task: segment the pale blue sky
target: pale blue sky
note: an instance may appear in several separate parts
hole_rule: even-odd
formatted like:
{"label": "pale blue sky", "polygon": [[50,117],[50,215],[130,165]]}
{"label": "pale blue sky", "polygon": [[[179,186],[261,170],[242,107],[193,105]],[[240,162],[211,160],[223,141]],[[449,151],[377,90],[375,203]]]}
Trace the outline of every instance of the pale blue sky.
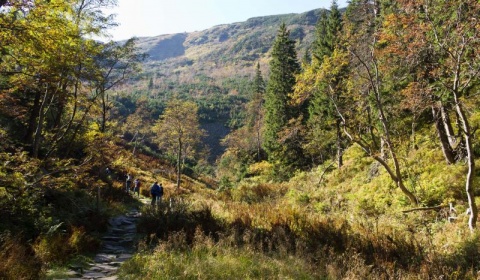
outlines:
{"label": "pale blue sky", "polygon": [[[130,38],[134,36],[140,37],[198,31],[204,30],[217,25],[244,21],[252,17],[293,13],[301,13],[319,8],[330,8],[332,0],[118,0],[118,8],[106,11],[117,15],[116,20],[120,25],[110,31],[113,40],[121,40]],[[347,6],[347,0],[339,0],[337,3],[340,8]]]}

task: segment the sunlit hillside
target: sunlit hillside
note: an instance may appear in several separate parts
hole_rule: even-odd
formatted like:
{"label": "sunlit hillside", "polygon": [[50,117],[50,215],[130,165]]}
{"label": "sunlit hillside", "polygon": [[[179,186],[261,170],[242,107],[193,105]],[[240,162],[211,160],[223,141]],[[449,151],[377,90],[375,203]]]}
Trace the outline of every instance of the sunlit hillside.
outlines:
{"label": "sunlit hillside", "polygon": [[446,1],[352,1],[341,11],[334,0],[329,10],[315,10],[304,13],[260,17],[191,33],[169,34],[117,42],[99,42],[91,39],[115,23],[101,12],[114,1],[0,1],[0,279],[402,279],[480,279],[480,238],[478,221],[480,197],[480,95],[479,0]]}
{"label": "sunlit hillside", "polygon": [[[153,77],[156,86],[161,87],[157,92],[161,94],[168,90],[162,87],[171,82],[175,84],[194,84],[196,79],[203,76],[209,78],[229,94],[234,88],[221,85],[226,80],[253,76],[255,66],[259,61],[266,74],[270,49],[279,25],[284,22],[291,31],[291,35],[298,43],[297,48],[300,57],[312,43],[315,25],[324,9],[319,9],[300,14],[293,14],[252,18],[244,22],[214,26],[206,30],[189,33],[162,35],[155,37],[138,38],[138,46],[141,51],[148,54],[148,58],[144,64],[144,70],[141,75],[141,79],[146,80]],[[141,87],[142,83],[132,84],[134,88]],[[173,90],[182,91],[174,86],[167,91]]]}

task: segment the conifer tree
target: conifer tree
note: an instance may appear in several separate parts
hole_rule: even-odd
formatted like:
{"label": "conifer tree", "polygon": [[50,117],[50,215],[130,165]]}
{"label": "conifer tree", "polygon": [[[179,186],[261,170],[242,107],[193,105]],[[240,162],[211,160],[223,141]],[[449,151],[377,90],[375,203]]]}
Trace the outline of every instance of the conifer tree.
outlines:
{"label": "conifer tree", "polygon": [[254,81],[254,93],[259,93],[264,94],[265,92],[265,82],[262,76],[261,70],[260,69],[260,65],[261,64],[257,63],[256,71]]}
{"label": "conifer tree", "polygon": [[[293,110],[288,106],[289,94],[293,92],[293,86],[296,84],[295,75],[300,72],[300,66],[295,48],[295,41],[289,38],[290,33],[287,29],[285,24],[281,24],[272,48],[272,58],[270,62],[270,74],[265,97],[265,118],[264,122],[265,128],[264,143],[264,147],[268,155],[269,160],[275,167],[276,171],[292,165],[295,161],[295,153],[292,147],[285,143],[279,142],[279,134],[286,126],[288,122],[293,117]],[[283,174],[289,176],[284,171]]]}
{"label": "conifer tree", "polygon": [[[339,79],[332,79],[326,84],[320,83],[313,92],[312,100],[309,103],[309,117],[307,124],[310,129],[308,136],[309,140],[306,148],[310,150],[311,155],[324,158],[324,154],[331,154],[331,148],[335,147],[337,160],[337,165],[340,169],[343,163],[342,157],[343,143],[343,139],[340,126],[340,118],[337,113],[331,100],[331,98],[338,100],[341,94],[340,90]],[[320,18],[317,25],[316,38],[313,45],[314,61],[311,66],[321,72],[323,61],[332,56],[337,44],[341,29],[342,19],[335,0],[332,3],[330,12],[327,17],[326,13]],[[342,70],[336,74],[342,76]],[[336,92],[328,92],[332,89]]]}
{"label": "conifer tree", "polygon": [[324,50],[328,49],[326,45],[325,46],[326,39],[325,41],[327,30],[327,19],[328,15],[326,11],[324,10],[321,14],[316,25],[315,30],[315,40],[312,45],[312,56],[319,61],[322,61],[324,56],[327,55]]}
{"label": "conifer tree", "polygon": [[250,129],[254,130],[256,135],[255,139],[257,148],[257,160],[260,161],[261,157],[261,145],[263,140],[261,130],[262,132],[262,124],[264,112],[263,113],[262,107],[264,102],[265,88],[265,82],[262,76],[259,62],[257,65],[256,72],[254,80],[254,92],[252,98],[247,106],[247,110],[251,118],[249,121],[249,125]]}
{"label": "conifer tree", "polygon": [[321,62],[323,61],[324,56],[330,56],[332,53],[338,41],[338,35],[341,29],[342,20],[340,11],[338,9],[338,5],[336,0],[333,0],[330,8],[330,12],[322,12],[321,16],[316,26],[315,36],[315,40],[313,44],[312,50],[313,56]]}

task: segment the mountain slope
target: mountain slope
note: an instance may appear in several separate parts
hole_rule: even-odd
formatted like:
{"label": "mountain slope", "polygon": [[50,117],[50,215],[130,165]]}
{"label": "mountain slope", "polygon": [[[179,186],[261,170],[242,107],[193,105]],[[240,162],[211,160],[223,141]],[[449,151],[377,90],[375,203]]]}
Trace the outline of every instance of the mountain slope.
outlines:
{"label": "mountain slope", "polygon": [[[163,81],[174,81],[175,84],[193,82],[195,76],[205,75],[214,79],[214,83],[221,85],[219,80],[235,77],[249,77],[253,76],[255,63],[260,62],[262,70],[266,74],[270,48],[281,23],[285,22],[292,38],[298,42],[297,49],[299,56],[303,55],[313,40],[315,25],[323,10],[319,9],[300,14],[290,14],[250,18],[244,22],[220,25],[201,31],[190,33],[184,33],[138,38],[138,46],[142,52],[146,53],[150,56],[145,63],[143,77],[161,77]],[[161,81],[154,80],[155,84],[159,85]]]}
{"label": "mountain slope", "polygon": [[118,94],[136,98],[140,96],[145,96],[151,100],[164,102],[174,95],[195,100],[199,105],[200,119],[210,138],[207,140],[212,160],[223,153],[223,149],[220,145],[220,140],[228,134],[233,124],[239,124],[245,113],[243,106],[251,94],[252,80],[258,62],[265,80],[268,75],[269,52],[281,24],[285,23],[292,39],[297,41],[297,53],[300,59],[313,42],[316,24],[324,9],[318,9],[299,14],[291,14],[268,16],[251,18],[244,22],[220,25],[198,32],[161,35],[153,37],[138,38],[137,45],[141,52],[148,54],[148,58],[143,64],[143,71],[130,82],[116,89]]}

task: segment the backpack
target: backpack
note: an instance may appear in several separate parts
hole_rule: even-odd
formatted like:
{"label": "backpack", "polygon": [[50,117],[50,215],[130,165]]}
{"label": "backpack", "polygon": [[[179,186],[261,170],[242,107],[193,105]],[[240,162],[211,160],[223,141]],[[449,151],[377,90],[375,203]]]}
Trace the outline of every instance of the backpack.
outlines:
{"label": "backpack", "polygon": [[155,184],[153,185],[152,185],[150,189],[150,193],[153,195],[157,195],[159,191],[159,186]]}

